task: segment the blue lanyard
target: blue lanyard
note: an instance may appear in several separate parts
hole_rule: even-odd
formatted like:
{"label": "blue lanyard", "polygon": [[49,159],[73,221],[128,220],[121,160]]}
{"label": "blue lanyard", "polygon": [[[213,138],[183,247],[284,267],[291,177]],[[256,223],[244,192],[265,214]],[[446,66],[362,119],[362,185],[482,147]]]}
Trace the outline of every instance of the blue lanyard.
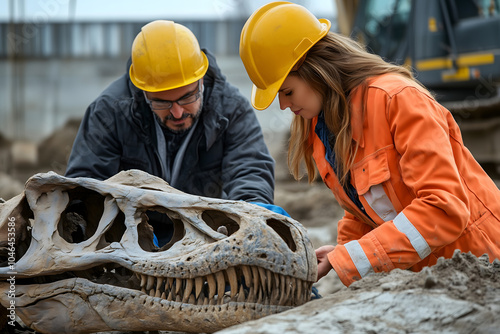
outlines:
{"label": "blue lanyard", "polygon": [[[325,159],[328,161],[336,175],[338,176],[338,172],[336,162],[335,152],[332,147],[335,142],[335,137],[331,133],[326,125],[324,118],[324,114],[325,113],[321,112],[318,117],[318,121],[315,128],[315,131],[325,147],[326,154],[325,155]],[[346,193],[353,203],[357,205],[362,212],[366,212],[362,204],[359,199],[357,191],[350,182],[350,172],[347,176],[347,181],[343,188]],[[331,147],[329,140],[328,141],[329,137],[333,138],[333,142]]]}

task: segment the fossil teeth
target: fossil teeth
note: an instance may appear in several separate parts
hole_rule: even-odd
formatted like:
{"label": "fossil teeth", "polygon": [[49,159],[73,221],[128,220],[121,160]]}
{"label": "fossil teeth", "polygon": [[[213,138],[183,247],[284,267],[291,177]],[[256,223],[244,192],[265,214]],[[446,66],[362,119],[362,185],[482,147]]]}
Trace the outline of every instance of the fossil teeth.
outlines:
{"label": "fossil teeth", "polygon": [[237,302],[244,302],[245,300],[245,295],[243,285],[241,285],[239,290],[238,295]]}
{"label": "fossil teeth", "polygon": [[146,290],[150,290],[152,289],[154,285],[155,277],[153,276],[149,276],[147,277]]}
{"label": "fossil teeth", "polygon": [[280,286],[282,288],[278,289],[277,290],[281,292],[281,296],[278,303],[280,305],[284,305],[285,302],[287,297],[286,290],[287,290],[285,277],[286,276],[282,275],[280,277]]}
{"label": "fossil teeth", "polygon": [[241,268],[244,276],[245,284],[247,287],[251,287],[252,283],[252,280],[251,271],[248,266],[242,266]]}
{"label": "fossil teeth", "polygon": [[222,271],[220,271],[215,274],[217,282],[217,287],[218,301],[220,305],[223,301],[223,298],[225,290],[225,282],[224,275]]}
{"label": "fossil teeth", "polygon": [[207,281],[209,289],[209,294],[208,298],[211,299],[213,299],[216,293],[216,284],[215,280],[214,275],[211,274],[207,276]]}
{"label": "fossil teeth", "polygon": [[250,268],[252,269],[253,281],[253,286],[255,289],[255,294],[258,294],[259,289],[260,291],[259,280],[259,273],[257,267],[253,266]]}
{"label": "fossil teeth", "polygon": [[275,273],[273,274],[274,280],[275,288],[279,289],[280,285],[280,275]]}
{"label": "fossil teeth", "polygon": [[175,287],[175,291],[176,295],[179,295],[180,290],[181,292],[182,284],[182,279],[178,278],[176,278]]}
{"label": "fossil teeth", "polygon": [[272,274],[273,284],[273,289],[270,295],[270,297],[271,303],[277,305],[280,294],[281,289],[280,288],[280,275],[274,273]]}
{"label": "fossil teeth", "polygon": [[258,304],[262,304],[263,299],[262,296],[262,291],[260,288],[258,291],[257,301],[255,302]]}
{"label": "fossil teeth", "polygon": [[189,304],[195,305],[196,299],[195,301],[195,296],[191,294],[188,301]]}
{"label": "fossil teeth", "polygon": [[302,281],[299,281],[297,284],[296,297],[297,295],[297,304],[299,305],[303,304],[302,295]]}
{"label": "fossil teeth", "polygon": [[289,280],[287,292],[288,302],[287,306],[288,305],[293,306],[295,302],[293,293],[297,285],[296,280],[296,278],[291,277]]}
{"label": "fossil teeth", "polygon": [[149,293],[149,296],[154,297],[155,295],[155,290],[153,289],[151,289]]}
{"label": "fossil teeth", "polygon": [[[160,297],[161,296],[161,292],[158,288],[157,290],[156,288],[155,297]],[[153,291],[152,289],[151,291]]]}
{"label": "fossil teeth", "polygon": [[193,289],[194,284],[193,283],[193,279],[187,279],[186,281],[186,285],[183,297],[183,301],[184,303],[188,301],[190,296]]}
{"label": "fossil teeth", "polygon": [[204,281],[202,277],[196,277],[195,280],[196,291],[195,292],[195,297],[198,298],[203,288],[203,283]]}
{"label": "fossil teeth", "polygon": [[266,292],[267,288],[267,277],[263,268],[259,267],[258,266],[258,271],[260,276],[262,288],[264,293],[267,294]]}
{"label": "fossil teeth", "polygon": [[266,271],[266,275],[267,287],[269,294],[272,290],[272,282],[271,278],[272,274],[271,271],[267,270]]}
{"label": "fossil teeth", "polygon": [[168,299],[168,301],[172,301],[174,300],[175,292],[174,294],[174,289],[171,289],[169,294],[168,295],[167,301]]}
{"label": "fossil teeth", "polygon": [[172,287],[174,280],[172,277],[168,277],[170,278],[167,278],[167,281],[165,285],[165,291],[169,290]]}
{"label": "fossil teeth", "polygon": [[292,301],[293,297],[293,292],[296,286],[296,279],[292,277],[286,277],[288,278],[287,289],[287,297],[289,301]]}
{"label": "fossil teeth", "polygon": [[250,303],[254,303],[255,301],[256,296],[255,295],[255,288],[253,287],[251,287],[248,293],[247,301]]}
{"label": "fossil teeth", "polygon": [[270,297],[271,303],[271,304],[276,305],[278,305],[278,300],[280,296],[280,290],[279,286],[275,286],[274,290],[272,292]]}
{"label": "fossil teeth", "polygon": [[162,277],[158,277],[157,279],[156,290],[157,290],[161,291],[162,289],[163,281],[164,283],[164,278]]}
{"label": "fossil teeth", "polygon": [[147,280],[147,276],[145,275],[141,275],[141,281],[140,286],[142,289],[145,285]]}
{"label": "fossil teeth", "polygon": [[226,270],[230,286],[231,291],[230,292],[230,296],[231,298],[235,297],[238,292],[238,284],[236,272],[234,268],[235,267],[231,267]]}
{"label": "fossil teeth", "polygon": [[303,303],[305,303],[309,301],[310,300],[310,296],[311,290],[309,287],[309,283],[306,281],[304,281],[303,284]]}
{"label": "fossil teeth", "polygon": [[312,289],[313,283],[311,282],[307,282],[307,297],[306,301],[310,301],[312,297]]}

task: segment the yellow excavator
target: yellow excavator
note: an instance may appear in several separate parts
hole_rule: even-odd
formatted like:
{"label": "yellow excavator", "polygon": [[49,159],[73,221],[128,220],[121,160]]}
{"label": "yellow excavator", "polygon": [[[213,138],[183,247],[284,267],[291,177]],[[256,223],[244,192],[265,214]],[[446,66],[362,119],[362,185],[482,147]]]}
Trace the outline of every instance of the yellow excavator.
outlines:
{"label": "yellow excavator", "polygon": [[419,81],[435,94],[436,99],[451,111],[460,127],[465,144],[487,172],[498,176],[500,172],[500,0],[335,0],[338,14],[338,28],[340,32],[366,45],[367,49],[390,62],[409,66]]}

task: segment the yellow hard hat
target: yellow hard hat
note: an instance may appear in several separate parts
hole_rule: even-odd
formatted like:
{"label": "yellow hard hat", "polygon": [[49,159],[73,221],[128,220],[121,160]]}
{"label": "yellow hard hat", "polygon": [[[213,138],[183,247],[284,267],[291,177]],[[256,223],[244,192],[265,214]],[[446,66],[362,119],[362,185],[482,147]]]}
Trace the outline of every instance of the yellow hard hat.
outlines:
{"label": "yellow hard hat", "polygon": [[130,78],[134,85],[143,91],[154,92],[168,90],[188,85],[202,78],[208,69],[208,60],[206,56],[201,50],[194,34],[187,28],[172,21],[156,20],[143,26],[140,33],[136,36],[132,46],[132,64],[129,71]]}
{"label": "yellow hard hat", "polygon": [[241,33],[239,54],[253,85],[251,100],[253,107],[259,110],[267,109],[274,99],[283,82],[298,60],[317,42],[328,33],[331,26],[330,20],[324,19],[318,19],[310,12],[302,6],[288,2],[279,1],[266,4],[254,12],[246,22]]}

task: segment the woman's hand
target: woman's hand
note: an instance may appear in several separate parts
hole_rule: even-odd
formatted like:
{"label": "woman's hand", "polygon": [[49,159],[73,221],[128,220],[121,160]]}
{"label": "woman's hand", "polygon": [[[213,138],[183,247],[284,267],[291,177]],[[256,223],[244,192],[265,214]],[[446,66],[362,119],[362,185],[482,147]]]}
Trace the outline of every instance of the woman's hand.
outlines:
{"label": "woman's hand", "polygon": [[328,259],[327,254],[334,250],[335,246],[327,245],[319,248],[315,251],[318,263],[318,270],[317,281],[321,279],[323,277],[328,274],[329,271],[333,268]]}

